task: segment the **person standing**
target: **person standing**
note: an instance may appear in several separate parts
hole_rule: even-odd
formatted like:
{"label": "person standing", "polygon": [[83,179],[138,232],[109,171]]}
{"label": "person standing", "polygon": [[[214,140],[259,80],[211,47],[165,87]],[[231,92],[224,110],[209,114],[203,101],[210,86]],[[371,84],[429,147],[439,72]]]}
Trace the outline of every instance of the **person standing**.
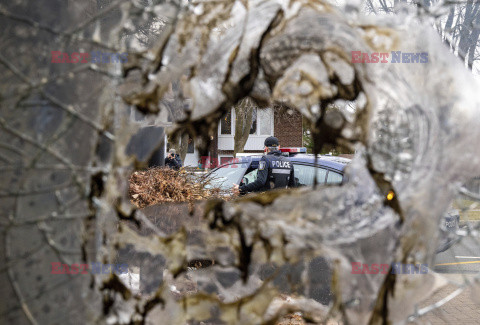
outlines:
{"label": "person standing", "polygon": [[281,154],[278,138],[271,136],[266,139],[264,143],[264,153],[267,153],[260,159],[257,178],[254,182],[240,186],[234,183],[233,191],[241,194],[245,194],[249,192],[260,192],[280,188],[295,187],[295,180],[293,167],[288,159]]}

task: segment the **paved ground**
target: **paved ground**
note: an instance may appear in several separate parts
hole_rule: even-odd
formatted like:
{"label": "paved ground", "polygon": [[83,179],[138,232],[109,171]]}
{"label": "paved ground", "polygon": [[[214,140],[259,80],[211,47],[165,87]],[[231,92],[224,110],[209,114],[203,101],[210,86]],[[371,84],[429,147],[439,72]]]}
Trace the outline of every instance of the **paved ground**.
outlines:
{"label": "paved ground", "polygon": [[[466,280],[471,282],[480,272],[480,240],[475,240],[471,238],[467,238],[456,244],[444,252],[437,254],[433,267],[434,271],[444,276],[450,284],[441,288],[428,299],[420,304],[419,309],[424,308],[438,302],[446,297],[457,289],[459,285],[463,284]],[[469,287],[450,301],[422,316],[410,324],[460,324],[471,325],[476,324],[480,325],[480,284],[474,288]],[[286,317],[281,321],[276,325],[302,325],[306,323],[300,318],[293,314]],[[134,276],[125,280],[134,292],[140,290],[138,278],[140,274],[136,269]],[[336,322],[332,322],[327,325],[338,325]],[[182,291],[181,287],[174,289]]]}
{"label": "paved ground", "polygon": [[[463,241],[453,246],[447,251],[437,254],[434,269],[438,273],[442,274],[451,283],[437,291],[434,295],[419,306],[421,308],[431,305],[446,297],[458,289],[458,285],[464,283],[466,279],[470,281],[480,272],[480,245],[478,241],[471,238],[465,238]],[[480,286],[474,287],[467,287],[462,293],[440,307],[428,313],[416,321],[416,324],[463,324],[467,325],[474,324],[480,324]],[[473,295],[477,296],[475,299]]]}
{"label": "paved ground", "polygon": [[[446,324],[465,325],[480,325],[480,286],[475,287],[467,287],[464,291],[448,302],[424,315],[412,322],[408,323],[409,325],[416,324],[423,324],[442,325]],[[476,274],[442,274],[451,283],[441,288],[428,299],[419,305],[419,310],[432,305],[443,299],[458,289],[459,285],[463,284],[465,280],[472,281]],[[297,315],[288,315],[275,325],[307,325],[300,317],[294,317]],[[332,321],[326,325],[339,325],[339,323]],[[479,292],[474,296],[475,291]]]}
{"label": "paved ground", "polygon": [[[476,302],[472,295],[474,288],[467,288],[467,289],[450,301],[421,317],[415,322],[410,324],[431,324],[435,325],[444,324],[458,324],[467,325],[480,324],[480,301]],[[451,284],[441,289],[430,298],[420,305],[421,308],[431,305],[444,298],[454,291],[458,288],[455,284]],[[449,274],[447,278],[451,277]]]}
{"label": "paved ground", "polygon": [[478,239],[476,240],[470,237],[466,237],[460,242],[456,244],[444,252],[437,254],[436,256],[434,268],[435,272],[445,274],[463,274],[480,273],[480,244]]}

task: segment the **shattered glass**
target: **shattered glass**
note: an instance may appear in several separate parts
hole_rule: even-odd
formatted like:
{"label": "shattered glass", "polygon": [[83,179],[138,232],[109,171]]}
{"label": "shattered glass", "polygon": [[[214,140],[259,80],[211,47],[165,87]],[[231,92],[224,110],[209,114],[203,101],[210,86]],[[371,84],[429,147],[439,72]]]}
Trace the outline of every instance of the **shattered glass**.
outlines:
{"label": "shattered glass", "polygon": [[[373,264],[409,263],[433,265],[442,233],[442,218],[454,205],[465,216],[477,209],[480,168],[478,82],[440,40],[429,19],[421,19],[414,10],[404,10],[388,17],[362,14],[360,1],[343,6],[324,1],[101,1],[18,1],[0,5],[2,31],[0,111],[1,210],[0,279],[3,290],[0,319],[13,324],[99,323],[114,324],[274,324],[284,315],[299,311],[304,320],[315,323],[337,322],[359,324],[412,321],[440,306],[417,307],[446,281],[430,267],[428,274],[352,274],[352,263]],[[230,201],[218,200],[165,204],[135,210],[127,197],[128,177],[135,168],[144,168],[156,150],[163,145],[165,128],[173,126],[176,133],[187,130],[202,154],[207,151],[220,119],[237,102],[248,95],[264,107],[280,103],[298,111],[312,123],[316,153],[326,144],[342,145],[357,152],[347,171],[348,182],[343,185],[267,192]],[[352,51],[429,53],[426,63],[352,63]],[[128,53],[128,62],[73,62],[73,52],[87,53]],[[127,274],[81,272],[72,266],[95,263],[129,265]],[[455,231],[454,241],[478,240],[478,222]],[[66,52],[69,60],[55,64],[52,51]],[[70,265],[70,274],[58,271],[57,264]],[[464,284],[448,298],[453,298],[466,288]]]}

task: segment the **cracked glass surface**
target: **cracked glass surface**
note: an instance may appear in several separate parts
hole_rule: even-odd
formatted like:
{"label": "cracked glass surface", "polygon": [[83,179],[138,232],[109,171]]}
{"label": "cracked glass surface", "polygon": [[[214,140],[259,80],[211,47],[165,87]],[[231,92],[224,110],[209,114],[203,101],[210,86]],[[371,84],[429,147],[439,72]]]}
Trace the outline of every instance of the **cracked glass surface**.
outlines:
{"label": "cracked glass surface", "polygon": [[[21,0],[0,6],[2,28],[0,115],[1,204],[0,277],[3,290],[0,318],[14,324],[98,323],[117,324],[271,324],[287,313],[300,312],[305,320],[315,323],[337,322],[359,324],[412,321],[439,306],[417,307],[445,281],[435,272],[416,276],[396,274],[352,274],[352,262],[389,264],[394,262],[433,265],[441,234],[440,223],[456,197],[462,214],[474,211],[479,198],[476,178],[480,173],[478,81],[442,43],[427,16],[406,9],[388,17],[363,14],[361,2],[336,7],[328,1],[103,1],[70,2]],[[142,165],[163,141],[162,132],[150,134],[149,142],[140,147],[145,126],[163,126],[172,119],[178,133],[187,129],[201,152],[206,152],[221,116],[246,95],[263,105],[281,103],[302,113],[313,125],[316,152],[326,144],[338,144],[357,151],[347,170],[348,181],[345,185],[270,192],[230,201],[212,200],[205,202],[162,204],[138,210],[130,204],[127,194],[129,174]],[[428,62],[421,64],[353,64],[351,52],[388,52],[428,52]],[[128,53],[127,63],[53,63],[51,51]],[[54,274],[52,263],[71,264],[98,263],[128,264],[129,274]],[[479,227],[469,223],[451,236],[476,242]],[[446,299],[453,298],[469,285],[478,289],[478,279],[463,284]],[[441,13],[442,2],[432,12]],[[340,110],[327,110],[332,105],[340,106]]]}

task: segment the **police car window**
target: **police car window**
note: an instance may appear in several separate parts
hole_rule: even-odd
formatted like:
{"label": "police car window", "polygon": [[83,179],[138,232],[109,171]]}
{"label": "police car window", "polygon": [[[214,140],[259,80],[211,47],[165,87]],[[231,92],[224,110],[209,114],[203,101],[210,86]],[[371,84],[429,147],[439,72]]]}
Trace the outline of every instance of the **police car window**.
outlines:
{"label": "police car window", "polygon": [[327,184],[341,184],[343,179],[343,177],[341,174],[331,171],[328,172],[327,180]]}
{"label": "police car window", "polygon": [[[317,182],[319,184],[324,184],[325,182],[326,175],[328,171],[322,168],[317,168],[319,167],[315,168],[316,172]],[[313,183],[313,178],[312,180],[312,185]]]}
{"label": "police car window", "polygon": [[214,187],[218,187],[225,190],[230,189],[233,185],[233,183],[238,183],[247,169],[247,164],[228,164],[213,171],[208,177],[209,183],[206,187],[209,188]]}
{"label": "police car window", "polygon": [[320,185],[325,183],[325,179],[327,172],[325,169],[306,165],[294,164],[294,176],[296,180],[298,186],[312,186],[314,181],[315,172],[317,176],[317,181]]}
{"label": "police car window", "polygon": [[258,169],[255,169],[245,174],[244,177],[245,178],[248,180],[248,184],[253,182],[257,179]]}

